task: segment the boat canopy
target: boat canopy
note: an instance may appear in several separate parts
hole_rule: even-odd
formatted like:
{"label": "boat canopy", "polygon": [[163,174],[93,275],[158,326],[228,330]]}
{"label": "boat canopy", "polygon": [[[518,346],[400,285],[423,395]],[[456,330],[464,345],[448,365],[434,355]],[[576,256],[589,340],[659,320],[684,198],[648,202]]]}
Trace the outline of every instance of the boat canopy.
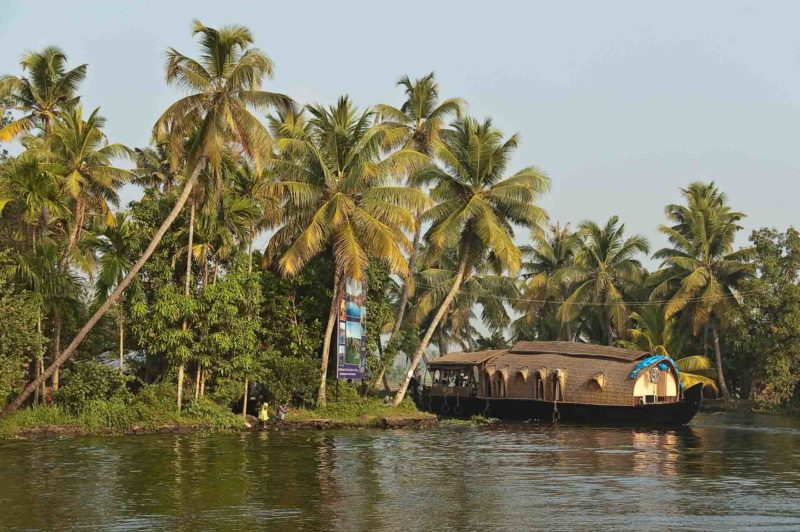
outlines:
{"label": "boat canopy", "polygon": [[615,347],[564,341],[522,341],[515,343],[509,352],[513,354],[555,354],[581,357],[604,358],[623,361],[634,361],[643,358],[649,354],[648,352]]}
{"label": "boat canopy", "polygon": [[443,369],[455,366],[476,366],[481,364],[493,357],[508,352],[504,349],[498,350],[490,350],[475,352],[464,352],[450,353],[429,362],[429,370],[439,369]]}

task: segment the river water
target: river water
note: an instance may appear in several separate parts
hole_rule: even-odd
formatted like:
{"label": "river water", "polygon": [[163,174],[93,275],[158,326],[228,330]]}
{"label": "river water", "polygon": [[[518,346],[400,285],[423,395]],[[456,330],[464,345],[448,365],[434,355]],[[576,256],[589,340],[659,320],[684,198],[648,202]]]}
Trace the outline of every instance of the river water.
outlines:
{"label": "river water", "polygon": [[378,530],[665,529],[800,529],[800,419],[701,413],[690,425],[679,430],[651,430],[527,424],[499,424],[488,426],[445,425],[427,430],[276,431],[250,434],[164,435],[0,442],[0,529],[197,530]]}

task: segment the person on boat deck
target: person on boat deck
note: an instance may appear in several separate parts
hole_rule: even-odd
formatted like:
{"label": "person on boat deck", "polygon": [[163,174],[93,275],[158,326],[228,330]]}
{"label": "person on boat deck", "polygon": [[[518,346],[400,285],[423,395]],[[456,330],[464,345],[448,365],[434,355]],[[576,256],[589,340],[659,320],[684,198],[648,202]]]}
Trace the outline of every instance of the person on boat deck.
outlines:
{"label": "person on boat deck", "polygon": [[461,387],[464,383],[464,377],[463,373],[460,373],[456,376],[455,381],[455,386]]}

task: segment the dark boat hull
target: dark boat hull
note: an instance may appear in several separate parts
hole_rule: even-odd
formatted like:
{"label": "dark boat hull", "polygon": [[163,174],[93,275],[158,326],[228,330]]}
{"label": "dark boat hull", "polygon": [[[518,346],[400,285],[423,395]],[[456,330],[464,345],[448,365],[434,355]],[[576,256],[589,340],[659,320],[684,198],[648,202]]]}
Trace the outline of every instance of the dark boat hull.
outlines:
{"label": "dark boat hull", "polygon": [[528,420],[631,425],[682,425],[688,423],[695,416],[701,403],[702,385],[696,385],[685,391],[683,399],[679,402],[631,406],[601,405],[553,402],[524,399],[500,398],[461,398],[431,395],[428,390],[424,391],[418,405],[421,409],[444,416],[461,417],[470,417],[478,415],[511,420]]}

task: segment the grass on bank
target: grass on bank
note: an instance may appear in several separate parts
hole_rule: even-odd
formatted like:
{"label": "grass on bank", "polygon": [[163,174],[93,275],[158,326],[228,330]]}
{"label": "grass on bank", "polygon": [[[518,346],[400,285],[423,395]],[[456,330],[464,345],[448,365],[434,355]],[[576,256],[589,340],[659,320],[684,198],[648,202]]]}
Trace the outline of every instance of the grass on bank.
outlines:
{"label": "grass on bank", "polygon": [[[120,397],[37,406],[22,409],[0,420],[0,439],[31,436],[44,431],[48,436],[69,435],[123,434],[130,432],[156,432],[162,429],[185,429],[216,432],[244,429],[244,420],[237,414],[207,399],[196,401],[188,400],[180,416],[175,409],[175,386],[167,384],[146,385],[135,394],[124,394]],[[360,427],[382,426],[383,420],[436,420],[436,415],[419,411],[409,397],[396,408],[376,396],[361,397],[353,385],[343,385],[326,405],[320,408],[290,408],[287,417],[288,422],[323,421],[345,426]]]}
{"label": "grass on bank", "polygon": [[361,397],[353,386],[341,386],[338,393],[332,390],[329,391],[329,400],[325,406],[317,408],[296,408],[290,409],[287,415],[287,421],[303,421],[322,420],[354,426],[370,426],[377,425],[383,419],[413,418],[418,419],[436,419],[435,415],[420,411],[408,396],[399,406],[395,407],[384,402],[383,398],[373,396]]}
{"label": "grass on bank", "polygon": [[44,429],[57,433],[61,430],[71,433],[86,434],[121,434],[131,431],[153,432],[165,428],[188,428],[212,431],[235,430],[244,427],[242,418],[222,407],[206,399],[188,402],[180,415],[175,410],[175,388],[168,385],[149,385],[129,399],[116,398],[90,401],[77,410],[58,404],[48,406],[40,405],[20,410],[0,420],[0,438],[11,438],[24,434],[32,429]]}

